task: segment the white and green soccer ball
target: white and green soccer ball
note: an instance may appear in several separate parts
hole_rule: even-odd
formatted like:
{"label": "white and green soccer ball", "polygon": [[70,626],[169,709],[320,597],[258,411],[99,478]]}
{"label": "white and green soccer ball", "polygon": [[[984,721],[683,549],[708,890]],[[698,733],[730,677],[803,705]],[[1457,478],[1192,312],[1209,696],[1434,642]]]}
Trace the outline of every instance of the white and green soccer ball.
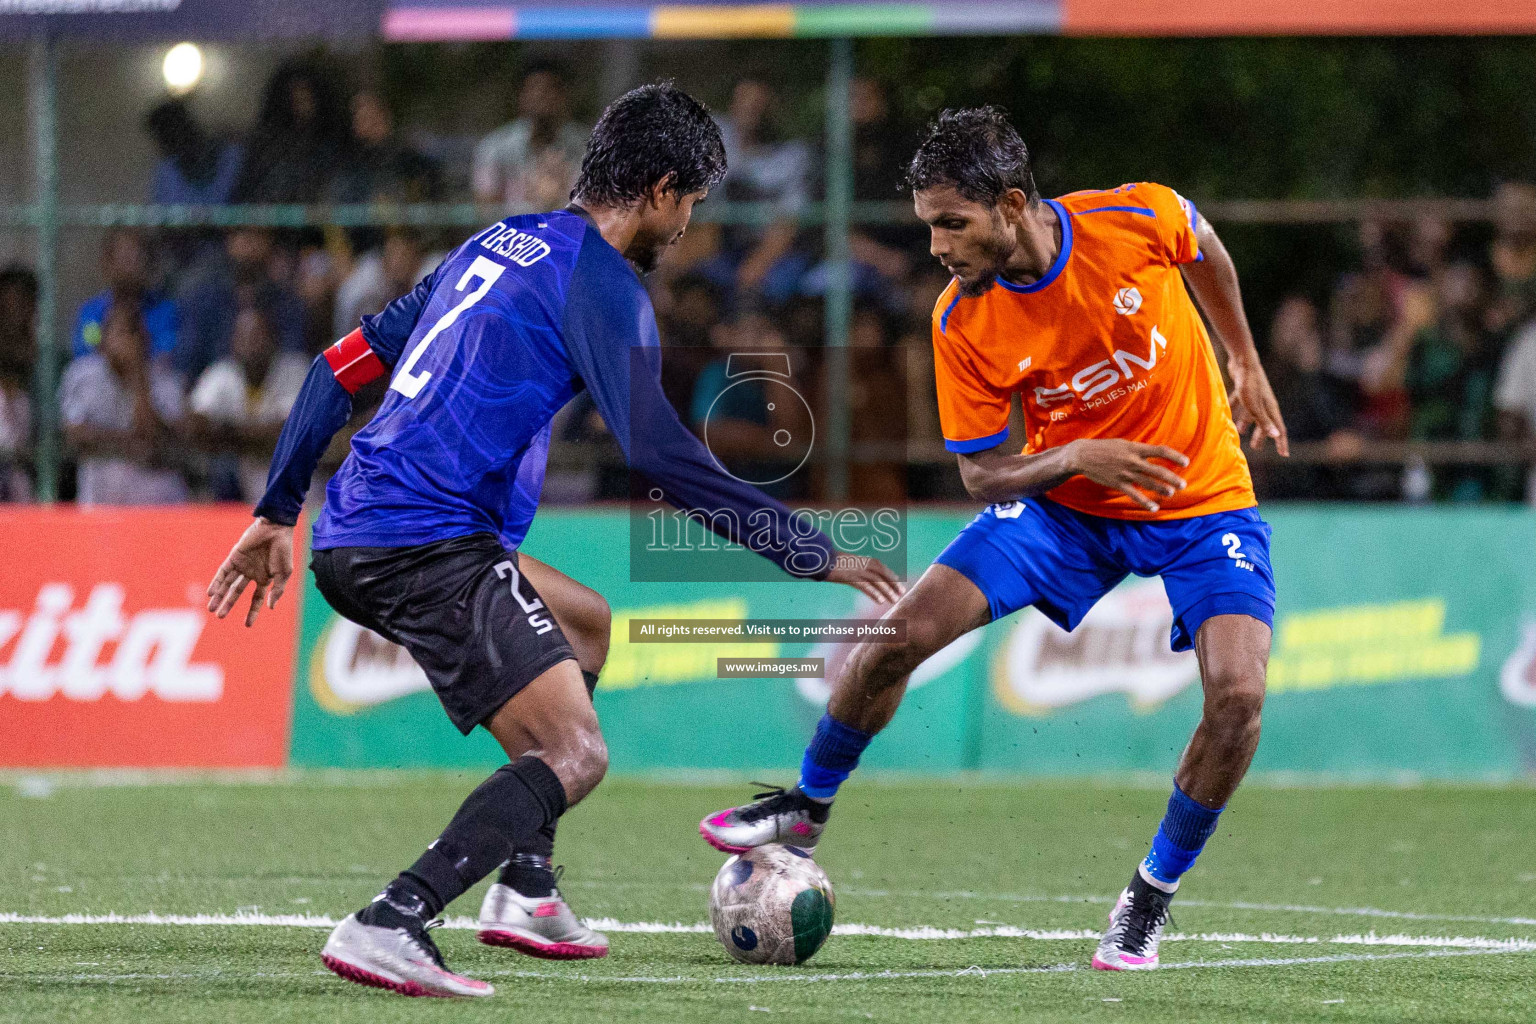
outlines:
{"label": "white and green soccer ball", "polygon": [[717,875],[710,892],[710,917],[717,938],[731,957],[742,963],[791,965],[803,963],[818,951],[832,930],[835,899],[828,876],[809,856],[784,845],[766,845],[729,858]]}

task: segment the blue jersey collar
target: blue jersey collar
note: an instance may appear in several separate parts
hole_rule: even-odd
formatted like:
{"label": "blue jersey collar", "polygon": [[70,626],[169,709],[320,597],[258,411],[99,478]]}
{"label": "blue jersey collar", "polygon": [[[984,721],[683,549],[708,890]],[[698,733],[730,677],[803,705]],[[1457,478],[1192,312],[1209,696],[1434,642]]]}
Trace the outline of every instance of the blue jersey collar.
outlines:
{"label": "blue jersey collar", "polygon": [[1073,245],[1073,228],[1071,218],[1063,206],[1055,200],[1043,200],[1056,214],[1062,229],[1062,241],[1060,249],[1052,265],[1040,279],[1028,285],[1016,285],[1004,280],[1000,275],[996,279],[997,283],[1009,291],[1020,293],[1030,293],[1039,291],[1050,285],[1062,272],[1070,256]]}

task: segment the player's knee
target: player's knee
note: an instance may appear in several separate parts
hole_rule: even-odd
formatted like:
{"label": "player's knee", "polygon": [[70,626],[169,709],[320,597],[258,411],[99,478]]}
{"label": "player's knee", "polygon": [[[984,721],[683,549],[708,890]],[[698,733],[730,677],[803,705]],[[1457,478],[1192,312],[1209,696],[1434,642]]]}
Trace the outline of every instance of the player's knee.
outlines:
{"label": "player's knee", "polygon": [[1263,674],[1234,670],[1213,673],[1213,678],[1206,680],[1206,717],[1221,733],[1237,739],[1259,730],[1265,693]]}
{"label": "player's knee", "polygon": [[564,744],[565,749],[560,760],[563,769],[557,771],[566,790],[568,804],[573,805],[595,789],[605,776],[609,766],[609,756],[605,740],[594,722],[591,726],[573,729]]}
{"label": "player's knee", "polygon": [[849,679],[860,689],[875,692],[897,684],[908,675],[925,657],[911,648],[910,641],[899,644],[860,644],[850,655]]}

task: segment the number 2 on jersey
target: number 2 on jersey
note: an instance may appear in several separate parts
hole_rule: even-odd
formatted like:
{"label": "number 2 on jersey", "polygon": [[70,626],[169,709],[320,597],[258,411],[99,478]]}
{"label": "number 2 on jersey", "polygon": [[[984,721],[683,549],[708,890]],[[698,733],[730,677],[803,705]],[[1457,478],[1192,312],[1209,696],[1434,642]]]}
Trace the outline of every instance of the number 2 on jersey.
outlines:
{"label": "number 2 on jersey", "polygon": [[443,331],[454,324],[464,311],[484,297],[506,268],[502,265],[478,255],[457,283],[456,290],[464,291],[472,279],[478,278],[481,283],[460,302],[445,314],[415,346],[391,384],[391,388],[411,399],[415,398],[432,376],[430,371],[413,372],[417,363],[433,340]]}

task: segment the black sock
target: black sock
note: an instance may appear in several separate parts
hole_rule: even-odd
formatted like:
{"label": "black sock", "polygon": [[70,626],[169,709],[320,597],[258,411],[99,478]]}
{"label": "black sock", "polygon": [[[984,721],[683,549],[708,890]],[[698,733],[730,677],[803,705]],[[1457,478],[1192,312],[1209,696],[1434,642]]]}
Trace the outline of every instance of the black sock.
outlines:
{"label": "black sock", "polygon": [[468,796],[446,829],[410,867],[386,888],[382,901],[377,901],[365,913],[383,913],[375,908],[382,902],[399,910],[419,908],[422,919],[434,918],[451,902],[519,850],[537,842],[538,830],[557,821],[566,808],[566,795],[557,775],[540,759],[527,755],[499,769]]}
{"label": "black sock", "polygon": [[502,867],[498,880],[502,884],[510,887],[522,896],[530,898],[546,898],[556,889],[556,880],[549,856],[521,851]]}

